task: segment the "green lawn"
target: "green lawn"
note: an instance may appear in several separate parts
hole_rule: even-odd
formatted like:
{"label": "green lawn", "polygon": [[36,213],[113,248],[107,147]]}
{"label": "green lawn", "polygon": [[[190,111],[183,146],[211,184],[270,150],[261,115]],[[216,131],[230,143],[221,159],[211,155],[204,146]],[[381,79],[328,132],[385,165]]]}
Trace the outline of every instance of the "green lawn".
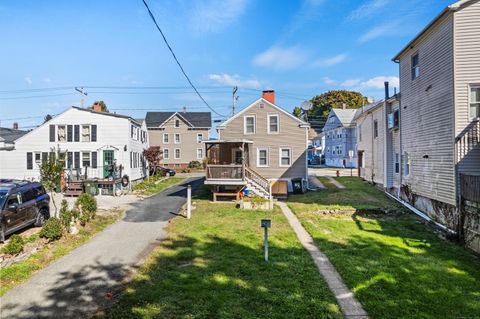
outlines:
{"label": "green lawn", "polygon": [[183,177],[169,177],[153,176],[145,180],[134,186],[133,191],[137,194],[141,195],[148,196],[158,193],[164,190],[169,187],[181,182],[186,179]]}
{"label": "green lawn", "polygon": [[[71,235],[67,234],[57,241],[52,242],[39,251],[31,255],[26,259],[17,263],[0,269],[0,296],[4,295],[7,291],[23,282],[29,278],[37,271],[44,268],[61,257],[67,254],[75,248],[90,240],[94,235],[103,230],[109,225],[115,222],[121,215],[121,211],[116,211],[104,216],[97,216],[84,227],[80,227],[78,235]],[[31,242],[38,239],[38,233],[26,238],[26,242]]]}
{"label": "green lawn", "polygon": [[[372,318],[480,318],[480,258],[469,251],[450,242],[438,238],[433,229],[411,213],[401,209],[381,192],[357,178],[341,177],[339,181],[346,186],[347,190],[329,189],[314,193],[289,197],[289,205],[320,248],[330,259],[348,285],[353,291]],[[330,207],[341,208],[359,208],[360,212],[349,215],[317,213]],[[378,214],[366,213],[361,209],[383,209],[391,207],[396,210],[388,214]]]}
{"label": "green lawn", "polygon": [[[194,203],[195,208],[191,221],[178,216],[169,226],[167,238],[154,251],[140,271],[138,277],[131,283],[115,305],[104,316],[111,318],[342,318],[341,312],[334,299],[313,263],[309,255],[300,244],[285,218],[278,208],[271,212],[239,210],[232,204],[212,204],[208,200],[211,196],[202,188]],[[270,263],[263,261],[263,231],[260,225],[261,218],[269,218],[273,221],[270,233]]]}

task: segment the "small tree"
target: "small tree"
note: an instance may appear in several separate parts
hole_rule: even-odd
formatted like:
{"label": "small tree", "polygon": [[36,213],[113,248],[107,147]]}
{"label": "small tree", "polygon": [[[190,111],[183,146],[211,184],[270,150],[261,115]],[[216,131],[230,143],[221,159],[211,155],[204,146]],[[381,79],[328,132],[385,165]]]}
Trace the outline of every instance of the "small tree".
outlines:
{"label": "small tree", "polygon": [[143,151],[144,158],[148,161],[150,167],[151,164],[153,167],[153,174],[155,174],[157,165],[160,165],[160,162],[162,158],[162,152],[159,146],[152,146]]}
{"label": "small tree", "polygon": [[48,122],[49,121],[53,118],[52,115],[48,114],[44,117],[44,123]]}
{"label": "small tree", "polygon": [[59,147],[56,149],[52,148],[50,153],[46,160],[44,160],[40,166],[41,183],[45,187],[46,191],[50,193],[55,210],[55,217],[57,217],[57,207],[54,199],[53,192],[55,189],[57,183],[60,179],[64,167],[66,150],[65,152],[61,152]]}
{"label": "small tree", "polygon": [[103,112],[109,112],[108,108],[107,107],[107,106],[104,101],[95,101],[91,108],[92,109],[94,109],[94,105],[98,105],[100,106],[100,111]]}

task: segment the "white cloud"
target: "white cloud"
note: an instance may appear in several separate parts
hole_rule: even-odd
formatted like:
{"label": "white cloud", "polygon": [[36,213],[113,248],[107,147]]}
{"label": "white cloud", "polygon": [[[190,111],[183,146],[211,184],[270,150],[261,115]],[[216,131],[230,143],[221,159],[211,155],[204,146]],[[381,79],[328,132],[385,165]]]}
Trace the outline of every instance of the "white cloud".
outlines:
{"label": "white cloud", "polygon": [[253,79],[243,79],[238,75],[231,75],[227,74],[223,73],[225,74],[211,74],[209,75],[209,79],[223,85],[232,86],[236,86],[246,88],[260,88],[262,85],[260,81],[256,79],[252,78]]}
{"label": "white cloud", "polygon": [[283,47],[271,47],[265,51],[255,56],[253,60],[253,63],[258,66],[266,67],[278,70],[287,70],[295,68],[303,64],[307,59],[309,54],[304,50],[299,47],[281,48]]}
{"label": "white cloud", "polygon": [[364,81],[360,79],[348,79],[341,83],[341,87],[342,86],[350,88],[363,89],[380,89],[384,88],[384,82],[388,81],[392,87],[399,87],[399,78],[395,76],[378,76]]}
{"label": "white cloud", "polygon": [[344,87],[353,87],[358,85],[362,82],[361,81],[360,79],[348,79],[344,81],[340,84],[340,85]]}
{"label": "white cloud", "polygon": [[325,84],[330,85],[337,85],[338,83],[339,82],[328,77],[325,77],[322,79]]}
{"label": "white cloud", "polygon": [[375,39],[384,36],[394,34],[398,34],[398,30],[397,30],[400,26],[399,27],[398,22],[390,22],[374,27],[362,35],[358,40],[360,43],[364,43]]}
{"label": "white cloud", "polygon": [[348,56],[347,54],[343,53],[344,54],[339,54],[335,56],[328,58],[323,59],[319,59],[315,60],[312,64],[312,66],[317,67],[327,67],[335,65],[340,63],[344,61]]}
{"label": "white cloud", "polygon": [[386,6],[390,1],[391,0],[372,0],[370,1],[365,3],[353,11],[352,11],[348,17],[348,20],[360,20],[370,18],[382,8]]}
{"label": "white cloud", "polygon": [[203,0],[205,1],[198,2],[196,7],[193,10],[193,16],[191,22],[192,27],[196,34],[201,34],[213,32],[219,32],[231,24],[237,21],[237,20],[245,11],[248,4],[248,0]]}
{"label": "white cloud", "polygon": [[32,79],[30,78],[32,77],[25,77],[24,80],[28,85],[29,83],[29,85],[33,83]]}

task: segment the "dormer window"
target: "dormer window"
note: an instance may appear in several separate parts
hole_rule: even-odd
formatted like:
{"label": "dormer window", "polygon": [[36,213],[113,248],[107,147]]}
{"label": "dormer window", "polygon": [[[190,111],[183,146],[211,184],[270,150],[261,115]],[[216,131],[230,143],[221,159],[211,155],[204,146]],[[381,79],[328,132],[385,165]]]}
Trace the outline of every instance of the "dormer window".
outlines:
{"label": "dormer window", "polygon": [[417,53],[411,57],[411,73],[412,81],[420,76],[419,57],[419,54]]}

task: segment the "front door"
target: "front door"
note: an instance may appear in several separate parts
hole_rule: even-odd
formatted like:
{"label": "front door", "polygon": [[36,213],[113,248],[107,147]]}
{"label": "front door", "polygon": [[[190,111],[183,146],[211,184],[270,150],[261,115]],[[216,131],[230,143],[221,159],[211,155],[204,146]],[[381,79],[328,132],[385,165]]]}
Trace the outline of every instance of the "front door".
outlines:
{"label": "front door", "polygon": [[105,178],[109,177],[110,173],[110,166],[113,164],[114,160],[114,151],[112,150],[104,150],[103,153],[103,174],[104,178]]}

